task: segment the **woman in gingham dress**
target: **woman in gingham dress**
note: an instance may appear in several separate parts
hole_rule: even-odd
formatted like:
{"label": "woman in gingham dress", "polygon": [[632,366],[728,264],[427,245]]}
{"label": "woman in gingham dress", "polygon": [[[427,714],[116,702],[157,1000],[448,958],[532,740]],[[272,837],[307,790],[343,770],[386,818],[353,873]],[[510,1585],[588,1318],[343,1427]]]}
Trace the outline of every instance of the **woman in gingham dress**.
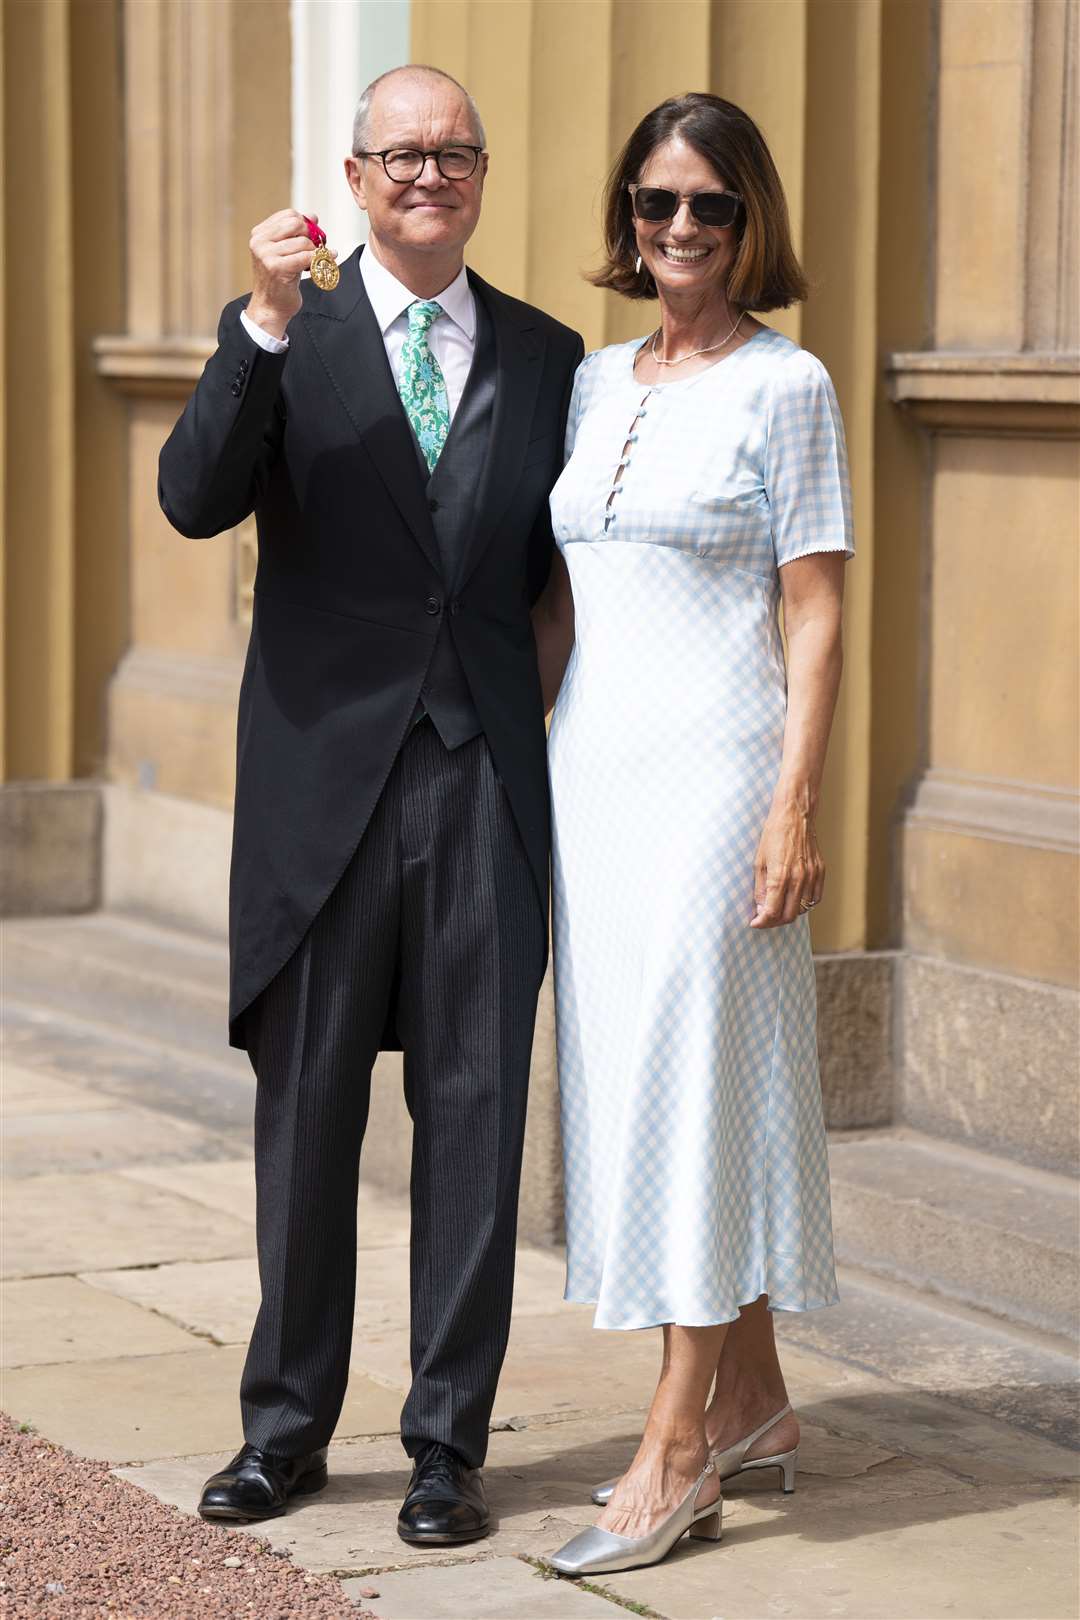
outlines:
{"label": "woman in gingham dress", "polygon": [[[622,1479],[597,1491],[602,1517],[554,1558],[566,1574],[595,1573],[655,1561],[685,1532],[719,1538],[721,1480],[763,1462],[791,1489],[799,1434],[777,1358],[769,1310],[806,1310],[836,1301],[825,1138],[817,1063],[815,984],[807,913],[821,900],[825,873],[813,826],[840,673],[843,563],[853,552],[843,430],[832,384],[820,361],[753,317],[803,298],[807,287],[791,245],[782,187],[760,132],[740,109],[709,95],[687,95],[655,108],[632,135],[608,183],[604,287],[659,302],[660,325],[651,336],[591,353],[579,368],[571,404],[565,469],[550,500],[560,556],[535,618],[545,692],[555,703],[549,753],[553,806],[557,1034],[566,1177],[568,1299],[595,1302],[598,1328],[663,1327],[663,1368],[638,1451]],[[787,662],[777,619],[783,605]]]}

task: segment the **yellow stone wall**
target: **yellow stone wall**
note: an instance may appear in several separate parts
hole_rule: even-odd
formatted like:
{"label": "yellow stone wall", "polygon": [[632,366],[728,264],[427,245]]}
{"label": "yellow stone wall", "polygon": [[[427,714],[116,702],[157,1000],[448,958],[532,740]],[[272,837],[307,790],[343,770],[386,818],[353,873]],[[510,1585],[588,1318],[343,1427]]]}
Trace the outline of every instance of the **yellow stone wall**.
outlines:
{"label": "yellow stone wall", "polygon": [[122,403],[96,374],[91,345],[94,334],[123,320],[123,234],[120,172],[119,5],[111,0],[54,0],[41,5],[4,0],[0,9],[2,128],[0,262],[3,308],[0,471],[4,540],[0,587],[4,647],[0,742],[4,777],[58,781],[99,771],[105,755],[105,686],[127,634],[127,542],[124,505],[125,415]]}
{"label": "yellow stone wall", "polygon": [[247,628],[237,610],[238,547],[234,535],[202,544],[180,541],[159,510],[156,492],[157,455],[212,344],[220,309],[249,282],[249,226],[288,201],[290,159],[289,0],[254,0],[249,4],[221,4],[214,0],[130,0],[124,7],[127,232],[127,326],[100,336],[97,363],[128,402],[130,595],[129,644],[109,689],[108,775],[116,782],[227,810],[232,799],[236,701]]}
{"label": "yellow stone wall", "polygon": [[[1078,653],[1077,622],[1080,546],[1077,239],[1078,231],[1077,6],[1057,0],[944,0],[941,7],[934,249],[931,272],[937,376],[916,356],[917,389],[928,391],[909,408],[938,427],[929,443],[927,597],[922,613],[924,769],[906,818],[902,877],[905,944],[925,954],[1072,986],[1077,976]],[[911,357],[898,357],[900,377]]]}
{"label": "yellow stone wall", "polygon": [[[598,259],[602,183],[617,150],[642,112],[672,92],[708,87],[744,105],[763,126],[785,181],[797,244],[815,287],[809,304],[774,321],[822,357],[835,379],[849,433],[859,550],[848,576],[845,684],[830,752],[820,828],[831,877],[814,935],[822,952],[896,947],[1061,983],[1076,974],[1075,909],[1061,904],[1076,867],[1077,289],[1076,0],[412,0],[413,59],[441,64],[471,86],[484,113],[493,159],[483,219],[469,256],[483,275],[578,327],[590,348],[648,330],[654,309],[597,292],[581,274]],[[233,709],[245,632],[240,601],[247,560],[241,535],[198,545],[176,539],[156,508],[156,452],[208,350],[220,304],[247,284],[247,227],[289,195],[289,0],[3,0],[3,488],[4,768],[8,779],[95,775],[196,807],[226,808],[231,797]]]}

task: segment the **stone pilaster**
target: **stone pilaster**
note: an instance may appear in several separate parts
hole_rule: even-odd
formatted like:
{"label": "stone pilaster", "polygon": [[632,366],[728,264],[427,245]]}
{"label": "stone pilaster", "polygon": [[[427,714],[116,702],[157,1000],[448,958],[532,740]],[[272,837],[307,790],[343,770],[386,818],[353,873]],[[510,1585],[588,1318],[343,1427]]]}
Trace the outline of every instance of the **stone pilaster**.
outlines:
{"label": "stone pilaster", "polygon": [[153,838],[154,793],[227,810],[232,800],[235,705],[246,633],[240,575],[249,566],[242,535],[224,536],[202,545],[184,541],[171,530],[157,507],[157,454],[213,343],[220,308],[246,286],[248,225],[289,199],[289,30],[287,0],[129,0],[124,9],[128,296],[126,332],[96,340],[97,367],[128,400],[130,606],[130,646],[110,686],[108,777],[132,791],[147,813],[147,836]]}

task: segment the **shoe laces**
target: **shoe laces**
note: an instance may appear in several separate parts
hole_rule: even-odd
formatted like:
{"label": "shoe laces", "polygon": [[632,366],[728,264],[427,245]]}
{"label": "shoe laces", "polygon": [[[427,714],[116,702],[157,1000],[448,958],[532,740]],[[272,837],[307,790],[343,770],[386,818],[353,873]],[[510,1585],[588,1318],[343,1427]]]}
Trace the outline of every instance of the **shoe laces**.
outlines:
{"label": "shoe laces", "polygon": [[422,1470],[425,1476],[425,1483],[445,1482],[456,1485],[459,1481],[463,1465],[455,1450],[439,1442],[432,1442],[416,1459],[417,1467]]}

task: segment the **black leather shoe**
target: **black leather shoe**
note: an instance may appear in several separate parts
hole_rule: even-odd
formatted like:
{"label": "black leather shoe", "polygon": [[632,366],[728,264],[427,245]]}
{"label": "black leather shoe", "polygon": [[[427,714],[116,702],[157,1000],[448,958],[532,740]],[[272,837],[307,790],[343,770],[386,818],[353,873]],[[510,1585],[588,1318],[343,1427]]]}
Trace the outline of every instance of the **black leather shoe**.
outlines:
{"label": "black leather shoe", "polygon": [[246,1443],[224,1470],[211,1477],[204,1486],[198,1510],[203,1519],[251,1522],[284,1514],[289,1498],[318,1492],[327,1485],[326,1448],[294,1458],[276,1456]]}
{"label": "black leather shoe", "polygon": [[491,1525],[480,1471],[468,1468],[456,1452],[444,1444],[432,1442],[418,1454],[397,1524],[399,1536],[407,1542],[420,1545],[465,1543],[486,1536]]}

